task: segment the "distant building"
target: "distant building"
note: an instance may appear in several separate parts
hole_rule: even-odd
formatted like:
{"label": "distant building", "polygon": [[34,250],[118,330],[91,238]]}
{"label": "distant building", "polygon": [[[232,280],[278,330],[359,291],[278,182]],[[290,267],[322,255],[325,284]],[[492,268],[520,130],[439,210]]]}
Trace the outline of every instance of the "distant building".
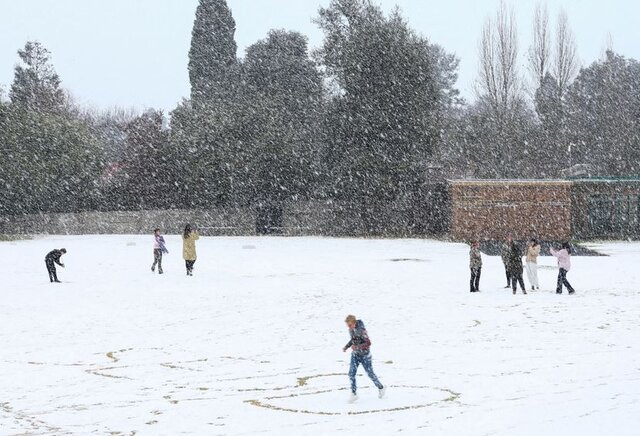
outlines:
{"label": "distant building", "polygon": [[599,176],[598,169],[594,165],[588,164],[577,164],[572,166],[561,171],[560,174],[562,178],[579,179],[590,178]]}
{"label": "distant building", "polygon": [[572,181],[572,234],[575,239],[640,239],[640,178],[632,179],[584,179]]}
{"label": "distant building", "polygon": [[512,232],[517,240],[535,237],[543,240],[640,239],[640,179],[579,179],[573,180],[449,180],[451,215],[449,233],[454,240],[484,239],[489,240],[503,239],[508,232]]}

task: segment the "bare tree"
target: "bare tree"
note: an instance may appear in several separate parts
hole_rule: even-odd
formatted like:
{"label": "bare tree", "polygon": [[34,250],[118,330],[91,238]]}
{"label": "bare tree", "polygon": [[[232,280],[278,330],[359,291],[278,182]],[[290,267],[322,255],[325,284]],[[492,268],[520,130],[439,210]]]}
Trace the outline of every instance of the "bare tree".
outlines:
{"label": "bare tree", "polygon": [[480,45],[480,76],[478,82],[478,93],[487,99],[491,105],[493,110],[498,110],[498,103],[499,99],[498,92],[498,83],[495,58],[495,51],[493,31],[493,26],[490,18],[487,19],[483,27]]}
{"label": "bare tree", "polygon": [[570,85],[575,78],[578,72],[578,68],[577,47],[575,37],[569,25],[566,12],[562,10],[559,15],[558,19],[556,41],[556,50],[553,69],[553,73],[556,79],[560,98],[564,97]]}
{"label": "bare tree", "polygon": [[483,28],[480,43],[480,71],[478,83],[478,92],[481,98],[486,99],[499,122],[503,122],[509,113],[522,100],[521,89],[517,65],[518,48],[516,20],[512,8],[508,8],[505,2],[501,1],[495,20],[487,19]]}
{"label": "bare tree", "polygon": [[546,4],[538,3],[535,8],[533,22],[533,44],[529,50],[529,66],[534,82],[534,92],[542,86],[545,77],[549,70],[552,56],[551,41],[549,29],[549,15]]}
{"label": "bare tree", "polygon": [[609,32],[608,32],[606,37],[604,46],[602,49],[600,54],[600,58],[602,61],[606,61],[608,56],[608,53],[613,52],[614,48],[614,44],[613,35]]}

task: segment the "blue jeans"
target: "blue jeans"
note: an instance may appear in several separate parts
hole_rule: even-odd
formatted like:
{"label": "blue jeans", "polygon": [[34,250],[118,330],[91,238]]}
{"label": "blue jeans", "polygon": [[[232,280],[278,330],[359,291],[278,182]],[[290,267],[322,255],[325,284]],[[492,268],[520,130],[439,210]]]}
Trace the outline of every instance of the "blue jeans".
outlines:
{"label": "blue jeans", "polygon": [[378,389],[382,389],[383,386],[375,374],[372,367],[372,357],[370,353],[363,354],[352,352],[350,365],[349,376],[351,383],[351,391],[355,394],[357,389],[356,382],[356,375],[358,367],[361,363],[369,377],[373,382]]}

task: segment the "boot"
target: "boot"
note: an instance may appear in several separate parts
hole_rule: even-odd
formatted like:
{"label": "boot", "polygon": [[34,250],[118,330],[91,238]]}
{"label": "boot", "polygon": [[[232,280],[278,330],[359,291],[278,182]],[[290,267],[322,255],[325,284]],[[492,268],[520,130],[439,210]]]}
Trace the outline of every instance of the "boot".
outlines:
{"label": "boot", "polygon": [[379,389],[378,396],[379,399],[385,398],[384,397],[386,393],[386,387],[381,387],[383,388]]}

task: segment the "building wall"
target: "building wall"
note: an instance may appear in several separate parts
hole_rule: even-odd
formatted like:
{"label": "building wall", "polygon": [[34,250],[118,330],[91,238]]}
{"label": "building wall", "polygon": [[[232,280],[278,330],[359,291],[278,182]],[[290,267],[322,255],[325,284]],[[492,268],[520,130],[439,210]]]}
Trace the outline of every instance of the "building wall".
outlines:
{"label": "building wall", "polygon": [[[337,236],[419,237],[449,234],[455,240],[502,240],[510,230],[518,240],[535,236],[542,240],[597,239],[640,239],[640,180],[632,181],[583,180],[569,181],[497,181],[493,180],[465,181],[453,180],[445,184],[435,184],[420,194],[420,198],[410,197],[366,214],[357,204],[322,201],[304,201],[284,205],[280,226],[272,233],[290,236],[306,235]],[[199,226],[203,235],[256,235],[258,211],[251,208],[218,208],[209,210],[160,210],[117,212],[88,212],[68,214],[39,214],[15,216],[0,216],[0,234],[147,234],[156,226],[162,228],[164,233],[180,233],[186,222]],[[368,217],[375,217],[377,227],[373,231]]]}
{"label": "building wall", "polygon": [[203,210],[157,210],[114,212],[91,212],[48,214],[37,214],[14,216],[0,216],[0,234],[142,234],[152,232],[155,227],[161,228],[164,233],[175,234],[181,233],[186,223],[190,223],[199,227],[202,234],[207,235],[243,235],[255,233],[255,214],[252,210],[238,208]]}
{"label": "building wall", "polygon": [[307,235],[316,235],[346,237],[397,237],[401,238],[445,235],[448,231],[449,206],[444,185],[435,185],[424,190],[423,196],[419,199],[412,197],[403,199],[376,209],[365,210],[364,206],[350,202],[320,201],[310,201],[292,203],[284,206],[282,234],[290,236]]}
{"label": "building wall", "polygon": [[576,239],[640,239],[640,180],[577,180],[573,182],[572,197],[572,208],[573,234]]}
{"label": "building wall", "polygon": [[[360,205],[348,202],[314,201],[302,201],[283,205],[278,214],[282,219],[268,220],[271,227],[266,233],[260,226],[265,223],[259,219],[259,208],[220,208],[208,210],[160,210],[93,212],[0,216],[0,234],[142,234],[151,232],[155,227],[160,227],[164,233],[175,234],[180,233],[187,222],[198,226],[203,235],[218,235],[243,236],[261,234],[271,234],[287,236],[303,236],[308,235],[358,237],[376,236],[381,237],[414,237],[446,234],[449,212],[447,200],[441,191],[446,191],[442,185],[430,190],[420,202],[412,197],[366,213]],[[376,229],[367,221],[368,217],[375,219]]]}
{"label": "building wall", "polygon": [[475,239],[486,240],[502,240],[508,232],[512,232],[515,239],[526,239],[534,236],[542,240],[567,240],[571,238],[571,181],[525,181],[503,180],[455,181],[450,181],[451,211],[451,224],[450,233],[453,239],[462,241]]}

